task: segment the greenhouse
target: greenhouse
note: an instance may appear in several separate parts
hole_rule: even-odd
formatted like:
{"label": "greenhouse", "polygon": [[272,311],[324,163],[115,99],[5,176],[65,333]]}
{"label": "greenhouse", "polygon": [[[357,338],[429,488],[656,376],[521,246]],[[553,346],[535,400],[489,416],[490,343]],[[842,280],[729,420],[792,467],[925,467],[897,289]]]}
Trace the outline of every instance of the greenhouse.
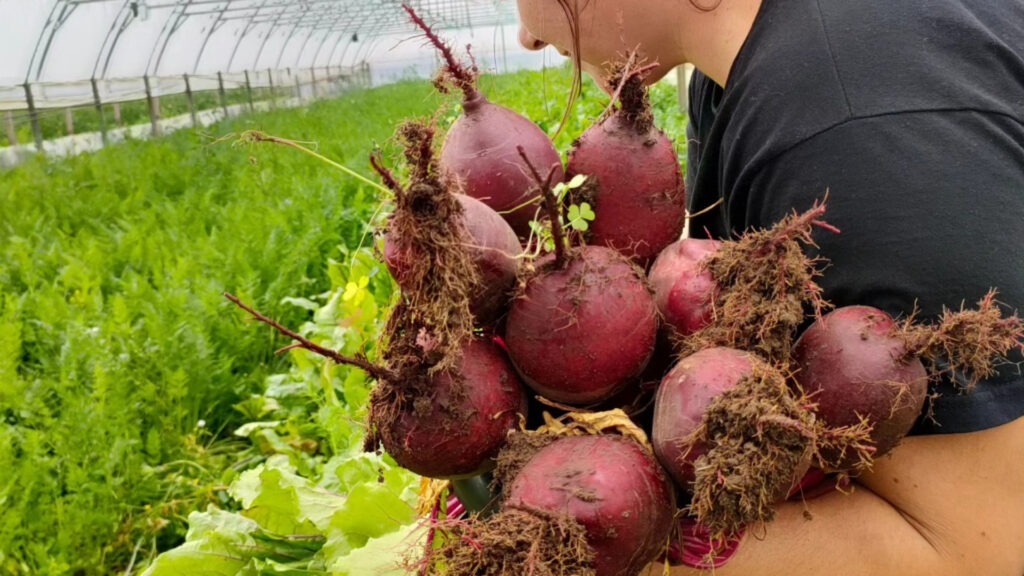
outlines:
{"label": "greenhouse", "polygon": [[0,576],[776,576],[1019,575],[1024,571],[1024,273],[1024,4],[1017,0],[173,0],[0,0],[0,549]]}

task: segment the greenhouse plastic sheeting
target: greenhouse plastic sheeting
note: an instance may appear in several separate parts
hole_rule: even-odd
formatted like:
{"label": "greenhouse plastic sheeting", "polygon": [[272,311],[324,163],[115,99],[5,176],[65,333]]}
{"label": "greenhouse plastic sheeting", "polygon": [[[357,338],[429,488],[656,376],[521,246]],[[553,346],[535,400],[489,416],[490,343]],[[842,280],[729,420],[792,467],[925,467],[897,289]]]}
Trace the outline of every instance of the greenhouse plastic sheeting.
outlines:
{"label": "greenhouse plastic sheeting", "polygon": [[[382,43],[380,39],[416,33],[401,9],[402,0],[0,0],[0,106],[0,110],[25,109],[28,83],[37,109],[91,104],[95,98],[92,78],[103,102],[137,99],[145,95],[144,76],[149,78],[153,95],[184,92],[184,75],[189,75],[193,91],[216,89],[220,72],[227,87],[243,86],[247,69],[251,86],[269,86],[270,81],[295,82],[294,74],[316,74],[317,69],[345,67],[364,62]],[[408,0],[428,21],[442,30],[505,25],[516,20],[513,0]]]}

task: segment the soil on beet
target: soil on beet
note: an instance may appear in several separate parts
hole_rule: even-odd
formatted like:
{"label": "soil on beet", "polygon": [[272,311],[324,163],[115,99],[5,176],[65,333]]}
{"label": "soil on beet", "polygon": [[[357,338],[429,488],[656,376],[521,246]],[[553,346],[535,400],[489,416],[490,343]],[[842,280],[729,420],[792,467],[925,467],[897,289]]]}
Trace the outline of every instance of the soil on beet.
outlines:
{"label": "soil on beet", "polygon": [[754,360],[752,373],[713,401],[693,438],[683,441],[689,447],[700,441],[708,450],[697,459],[691,511],[716,539],[736,536],[745,526],[772,521],[774,517],[774,505],[785,498],[790,490],[815,460],[820,462],[825,454],[836,454],[855,463],[851,468],[858,470],[870,465],[872,449],[870,439],[871,425],[865,422],[848,427],[828,427],[814,416],[812,400],[794,391],[781,370],[760,360]]}
{"label": "soil on beet", "polygon": [[457,525],[447,534],[445,540],[427,560],[427,568],[423,573],[431,575],[462,576],[494,575],[515,576],[526,574],[537,576],[595,576],[593,565],[594,554],[587,542],[585,528],[570,517],[538,510],[506,509],[479,523],[469,522]]}
{"label": "soil on beet", "polygon": [[557,435],[530,431],[516,431],[509,434],[506,445],[502,449],[496,460],[497,464],[493,474],[493,481],[492,488],[499,491],[502,486],[508,486],[519,472],[536,453],[559,438]]}
{"label": "soil on beet", "polygon": [[[728,537],[736,534],[745,526],[753,523],[770,521],[774,516],[773,505],[782,499],[810,462],[814,446],[816,425],[814,415],[801,404],[791,391],[782,372],[755,359],[752,373],[739,382],[735,388],[722,394],[712,402],[696,435],[709,449],[695,462],[696,475],[691,511],[716,537]],[[692,446],[693,439],[684,443]]]}
{"label": "soil on beet", "polygon": [[814,226],[836,231],[820,219],[826,209],[823,203],[802,214],[793,214],[769,229],[749,231],[737,240],[723,243],[720,249],[706,259],[705,264],[718,287],[714,295],[712,320],[707,326],[678,342],[684,356],[708,347],[722,346],[755,352],[774,363],[784,364],[789,361],[797,332],[805,322],[809,310],[812,315],[818,316],[829,307],[815,278],[820,275],[821,260],[809,257],[803,248],[812,244],[811,233]]}
{"label": "soil on beet", "polygon": [[653,128],[654,118],[650,103],[649,95],[644,83],[644,75],[642,71],[625,63],[614,67],[607,83],[613,89],[620,87],[618,95],[620,106],[618,113],[638,134],[645,135]]}
{"label": "soil on beet", "polygon": [[[467,244],[468,233],[463,222],[463,208],[454,195],[449,192],[449,185],[440,178],[433,147],[434,127],[418,122],[408,122],[399,127],[398,136],[403,145],[412,183],[404,190],[396,191],[395,209],[387,225],[387,231],[397,246],[406,267],[401,278],[402,313],[400,321],[389,322],[384,332],[384,341],[416,341],[426,355],[432,371],[451,369],[458,361],[458,345],[471,336],[474,324],[470,306],[472,289],[479,281]],[[415,338],[400,336],[397,331],[415,331]]]}
{"label": "soil on beet", "polygon": [[[450,352],[446,354],[427,333],[420,315],[413,312],[409,303],[400,300],[392,310],[385,327],[386,345],[382,353],[385,367],[393,377],[378,382],[371,392],[368,402],[368,419],[371,427],[364,446],[369,450],[375,450],[381,439],[381,435],[395,428],[398,422],[411,413],[422,418],[430,417],[436,407],[446,412],[437,421],[454,428],[437,433],[456,432],[454,426],[472,416],[456,409],[462,405],[467,393],[456,363],[459,357]],[[442,369],[451,380],[448,392],[449,400],[443,404],[435,402],[436,380]],[[460,351],[459,347],[454,346],[449,350]]]}

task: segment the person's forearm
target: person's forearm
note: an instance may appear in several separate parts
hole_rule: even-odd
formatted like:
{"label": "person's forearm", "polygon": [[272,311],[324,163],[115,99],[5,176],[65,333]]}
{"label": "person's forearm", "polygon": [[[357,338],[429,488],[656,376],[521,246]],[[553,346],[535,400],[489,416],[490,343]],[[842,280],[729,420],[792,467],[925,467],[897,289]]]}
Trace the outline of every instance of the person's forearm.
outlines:
{"label": "person's forearm", "polygon": [[[808,503],[788,502],[779,506],[776,519],[760,532],[748,532],[736,553],[725,566],[714,571],[715,576],[802,576],[806,575],[877,576],[945,576],[946,572],[941,557],[896,510],[865,488],[857,487],[852,494],[833,493]],[[676,566],[671,572],[672,576],[706,575],[712,572]],[[660,574],[660,566],[651,574]]]}
{"label": "person's forearm", "polygon": [[[683,567],[672,568],[672,576],[714,575],[719,576],[937,576],[975,574],[990,576],[1021,576],[1024,569],[1024,471],[1024,419],[993,430],[965,435],[909,438],[890,457],[882,458],[851,494],[832,493],[809,502],[789,502],[779,505],[776,519],[761,530],[748,532],[732,559],[713,572]],[[664,565],[653,565],[649,574],[662,575]]]}

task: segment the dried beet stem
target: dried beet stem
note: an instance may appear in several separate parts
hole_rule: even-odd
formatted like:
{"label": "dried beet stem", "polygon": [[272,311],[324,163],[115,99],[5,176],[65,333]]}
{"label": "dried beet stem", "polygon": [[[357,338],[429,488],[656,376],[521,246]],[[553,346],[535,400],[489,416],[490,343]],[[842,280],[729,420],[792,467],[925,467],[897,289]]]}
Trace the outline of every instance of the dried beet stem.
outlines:
{"label": "dried beet stem", "polygon": [[553,177],[559,166],[552,166],[546,178],[542,178],[538,170],[529,159],[524,147],[517,145],[517,151],[533,177],[541,193],[545,207],[551,223],[553,240],[555,245],[555,269],[562,270],[571,256],[570,249],[566,241],[566,235],[560,219],[560,212],[557,200],[551,188]]}
{"label": "dried beet stem", "polygon": [[346,356],[334,350],[323,347],[311,341],[297,333],[285,327],[278,322],[262,314],[244,303],[238,297],[226,292],[222,295],[230,301],[259,321],[272,327],[280,333],[294,340],[296,344],[281,349],[281,351],[298,347],[308,350],[333,361],[338,364],[353,366],[362,370],[378,381],[392,379],[396,375],[386,368],[377,365],[370,362],[363,355]]}
{"label": "dried beet stem", "polygon": [[403,8],[408,14],[413,23],[423,31],[427,39],[441,54],[445,62],[445,66],[440,69],[434,83],[435,87],[442,93],[447,93],[447,84],[451,83],[463,92],[465,101],[472,100],[478,96],[476,85],[477,72],[475,62],[471,67],[467,68],[456,59],[451,49],[409,4],[402,4]]}

